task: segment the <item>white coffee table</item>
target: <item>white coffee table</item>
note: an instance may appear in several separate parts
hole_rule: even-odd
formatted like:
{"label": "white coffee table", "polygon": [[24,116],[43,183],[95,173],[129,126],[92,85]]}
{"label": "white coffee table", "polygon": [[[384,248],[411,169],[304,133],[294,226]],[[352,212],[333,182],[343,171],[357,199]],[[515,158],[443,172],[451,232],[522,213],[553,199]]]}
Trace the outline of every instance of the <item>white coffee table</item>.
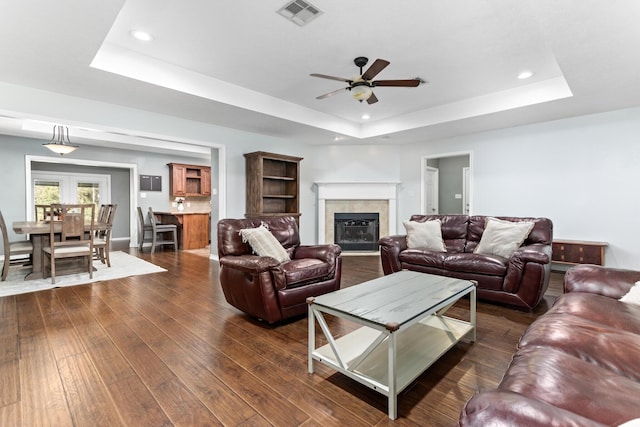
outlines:
{"label": "white coffee table", "polygon": [[[397,395],[453,346],[467,335],[472,342],[476,340],[476,289],[475,282],[409,271],[402,271],[320,296],[308,299],[308,338],[309,344],[308,367],[309,373],[314,373],[314,361],[318,361],[388,397],[388,414],[391,419],[397,418]],[[342,318],[363,326],[339,338],[334,337],[325,319],[325,314]],[[448,317],[443,314],[462,297],[470,293],[469,321]],[[327,345],[316,348],[315,335],[316,320],[327,340]]]}

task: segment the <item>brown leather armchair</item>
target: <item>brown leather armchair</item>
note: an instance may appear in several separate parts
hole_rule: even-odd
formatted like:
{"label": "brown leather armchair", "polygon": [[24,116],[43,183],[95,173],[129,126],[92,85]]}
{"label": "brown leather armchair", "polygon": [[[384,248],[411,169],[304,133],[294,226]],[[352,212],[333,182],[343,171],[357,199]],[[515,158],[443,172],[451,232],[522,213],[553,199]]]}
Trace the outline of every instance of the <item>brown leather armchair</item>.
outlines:
{"label": "brown leather armchair", "polygon": [[[342,260],[340,256],[341,248],[336,244],[314,245],[301,245],[297,223],[293,216],[239,219],[221,219],[217,225],[218,251],[220,266],[220,282],[227,302],[247,314],[271,323],[307,313],[307,298],[338,290],[340,286]],[[249,244],[244,242],[240,234],[241,229],[259,227],[261,223],[265,224],[271,232],[287,251],[291,260],[280,263],[272,257],[261,257],[254,254]]]}

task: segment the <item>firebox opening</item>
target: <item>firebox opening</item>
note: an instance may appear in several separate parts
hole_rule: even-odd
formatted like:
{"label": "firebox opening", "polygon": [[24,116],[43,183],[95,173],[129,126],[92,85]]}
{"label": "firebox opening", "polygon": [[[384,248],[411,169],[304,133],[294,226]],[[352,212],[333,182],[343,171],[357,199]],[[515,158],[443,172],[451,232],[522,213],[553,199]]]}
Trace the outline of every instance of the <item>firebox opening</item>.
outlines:
{"label": "firebox opening", "polygon": [[334,241],[345,251],[378,251],[379,229],[379,213],[334,213]]}

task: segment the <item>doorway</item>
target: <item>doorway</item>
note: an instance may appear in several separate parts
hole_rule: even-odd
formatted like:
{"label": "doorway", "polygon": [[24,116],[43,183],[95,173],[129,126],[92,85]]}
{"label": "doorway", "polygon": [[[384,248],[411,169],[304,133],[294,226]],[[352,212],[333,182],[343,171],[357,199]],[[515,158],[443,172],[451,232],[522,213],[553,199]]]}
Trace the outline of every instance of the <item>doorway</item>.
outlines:
{"label": "doorway", "polygon": [[101,204],[107,204],[111,202],[111,176],[102,174],[90,174],[66,173],[62,172],[50,173],[38,171],[32,171],[33,195],[33,200],[28,200],[28,211],[32,211],[33,205],[29,205],[31,203],[38,205],[48,205],[54,203],[69,203],[73,204],[82,203],[89,203],[95,205],[95,212],[97,212]]}
{"label": "doorway", "polygon": [[457,152],[423,157],[422,168],[422,214],[442,214],[447,215],[462,214],[469,215],[472,211],[472,152]]}

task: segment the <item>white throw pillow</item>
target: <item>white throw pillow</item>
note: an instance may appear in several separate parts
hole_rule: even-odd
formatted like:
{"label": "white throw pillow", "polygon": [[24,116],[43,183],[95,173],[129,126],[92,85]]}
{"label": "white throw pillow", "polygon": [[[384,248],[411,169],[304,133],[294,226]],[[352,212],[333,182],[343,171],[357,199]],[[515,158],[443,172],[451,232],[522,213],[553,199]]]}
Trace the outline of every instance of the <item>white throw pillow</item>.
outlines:
{"label": "white throw pillow", "polygon": [[633,419],[623,423],[623,424],[618,425],[618,427],[640,427],[640,418],[637,418]]}
{"label": "white throw pillow", "polygon": [[407,233],[407,248],[426,248],[433,251],[446,252],[441,230],[441,220],[433,220],[422,222],[410,221],[402,221]]}
{"label": "white throw pillow", "polygon": [[473,253],[497,255],[506,258],[510,258],[513,253],[518,249],[527,237],[535,224],[532,222],[514,222],[501,220],[494,218],[487,218],[485,225],[485,229],[478,245],[475,249]]}
{"label": "white throw pillow", "polygon": [[275,258],[277,261],[282,262],[289,261],[290,258],[287,252],[277,239],[273,236],[265,226],[263,225],[258,227],[247,229],[241,229],[240,232],[244,242],[248,242],[255,253],[259,256],[267,256]]}
{"label": "white throw pillow", "polygon": [[621,301],[627,303],[640,305],[640,281],[635,283],[627,293],[619,299]]}

